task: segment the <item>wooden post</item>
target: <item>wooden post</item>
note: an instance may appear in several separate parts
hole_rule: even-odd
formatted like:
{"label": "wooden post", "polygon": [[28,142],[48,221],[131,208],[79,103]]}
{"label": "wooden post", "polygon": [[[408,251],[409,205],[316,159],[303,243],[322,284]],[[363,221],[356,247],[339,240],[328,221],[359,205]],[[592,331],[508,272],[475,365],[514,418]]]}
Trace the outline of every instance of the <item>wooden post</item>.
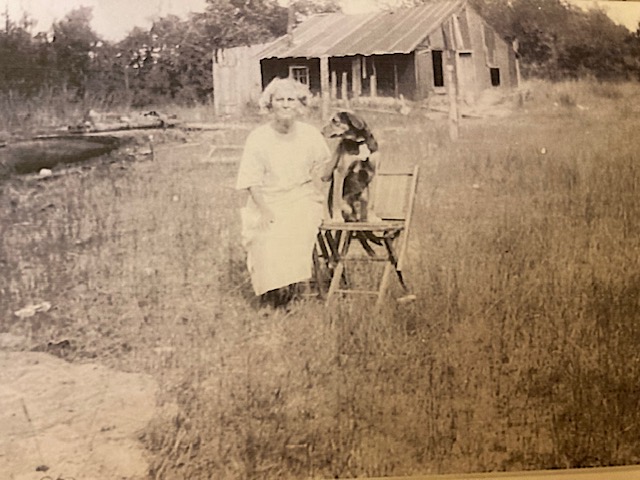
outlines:
{"label": "wooden post", "polygon": [[329,78],[329,60],[327,56],[320,57],[320,79],[321,97],[322,101],[321,106],[321,111],[322,119],[325,120],[329,118],[330,103]]}
{"label": "wooden post", "polygon": [[[519,58],[519,43],[517,38],[511,41],[511,45],[514,57],[515,68],[516,78],[516,87],[518,94],[518,104],[521,108],[524,104],[525,100],[525,96],[524,92],[521,88],[521,74]],[[513,82],[511,78],[510,86],[513,86]]]}
{"label": "wooden post", "polygon": [[219,115],[219,90],[217,93],[215,89],[220,87],[215,84],[216,72],[216,68],[217,56],[217,52],[215,49],[212,54],[212,60],[211,73],[213,97],[214,111],[214,115]]}
{"label": "wooden post", "polygon": [[348,97],[348,72],[344,71],[342,72],[341,83],[341,98],[343,102],[348,103],[349,98]]}
{"label": "wooden post", "polygon": [[519,88],[521,84],[521,75],[519,57],[519,43],[517,39],[516,39],[512,41],[512,47],[514,54],[515,66],[516,72],[516,76],[517,88]]}
{"label": "wooden post", "polygon": [[331,99],[334,100],[337,98],[337,75],[336,71],[331,71],[331,77],[330,75],[331,80],[330,83]]}
{"label": "wooden post", "polygon": [[371,56],[372,73],[370,77],[370,96],[373,97],[377,97],[377,72],[375,62],[375,57]]}
{"label": "wooden post", "polygon": [[445,85],[447,89],[449,104],[449,135],[451,140],[457,140],[459,137],[459,117],[457,93],[457,89],[453,66],[451,62],[451,55],[449,55],[450,63],[446,65],[445,72]]}
{"label": "wooden post", "polygon": [[362,93],[362,61],[360,57],[357,57],[352,60],[352,98],[358,98]]}

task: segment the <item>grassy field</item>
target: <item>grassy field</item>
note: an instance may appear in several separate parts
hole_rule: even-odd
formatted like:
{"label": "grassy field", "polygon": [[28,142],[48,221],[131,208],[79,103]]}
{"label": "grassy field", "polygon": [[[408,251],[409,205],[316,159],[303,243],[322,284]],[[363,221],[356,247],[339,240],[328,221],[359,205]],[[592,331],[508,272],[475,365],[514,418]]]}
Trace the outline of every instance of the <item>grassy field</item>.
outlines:
{"label": "grassy field", "polygon": [[[298,303],[288,312],[258,312],[253,300],[239,240],[238,209],[245,199],[232,189],[238,163],[181,147],[180,154],[164,155],[161,150],[187,142],[241,144],[254,123],[225,131],[181,134],[169,131],[156,138],[156,159],[118,155],[70,168],[51,178],[21,177],[0,184],[0,331],[27,338],[24,350],[69,339],[65,356],[70,362],[97,362],[123,370],[148,373],[159,382],[162,411],[141,437],[151,456],[150,479],[272,478],[331,478],[618,465],[640,462],[640,222],[638,142],[640,85],[626,84],[532,84],[526,102],[509,116],[464,119],[459,142],[449,142],[445,119],[427,118],[421,110],[406,116],[364,112],[381,143],[381,154],[388,165],[420,164],[421,172],[406,277],[419,299],[401,306],[390,300],[379,313],[362,300],[345,300],[328,309],[312,298]],[[12,314],[26,304],[51,301],[53,309],[25,320]]]}

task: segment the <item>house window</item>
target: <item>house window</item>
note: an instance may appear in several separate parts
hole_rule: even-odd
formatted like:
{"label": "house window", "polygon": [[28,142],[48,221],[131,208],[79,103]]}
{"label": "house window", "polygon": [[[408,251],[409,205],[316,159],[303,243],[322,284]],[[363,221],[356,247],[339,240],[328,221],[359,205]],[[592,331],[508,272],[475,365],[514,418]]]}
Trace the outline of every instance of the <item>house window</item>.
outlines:
{"label": "house window", "polygon": [[491,84],[495,87],[500,86],[500,72],[499,68],[490,68],[490,72]]}
{"label": "house window", "polygon": [[432,50],[433,75],[434,83],[434,87],[444,87],[444,81],[443,58],[443,51],[437,50]]}
{"label": "house window", "polygon": [[309,85],[309,71],[308,67],[304,66],[289,66],[289,76],[295,80],[306,85]]}

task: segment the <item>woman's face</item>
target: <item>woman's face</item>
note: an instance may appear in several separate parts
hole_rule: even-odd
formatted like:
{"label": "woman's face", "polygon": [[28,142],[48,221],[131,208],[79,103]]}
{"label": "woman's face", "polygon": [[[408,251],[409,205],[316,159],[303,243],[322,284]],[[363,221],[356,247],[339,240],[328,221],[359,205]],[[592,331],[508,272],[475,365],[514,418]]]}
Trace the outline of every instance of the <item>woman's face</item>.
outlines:
{"label": "woman's face", "polygon": [[294,88],[284,85],[276,90],[273,94],[272,99],[272,111],[276,119],[276,120],[285,122],[294,120],[299,114],[301,105]]}

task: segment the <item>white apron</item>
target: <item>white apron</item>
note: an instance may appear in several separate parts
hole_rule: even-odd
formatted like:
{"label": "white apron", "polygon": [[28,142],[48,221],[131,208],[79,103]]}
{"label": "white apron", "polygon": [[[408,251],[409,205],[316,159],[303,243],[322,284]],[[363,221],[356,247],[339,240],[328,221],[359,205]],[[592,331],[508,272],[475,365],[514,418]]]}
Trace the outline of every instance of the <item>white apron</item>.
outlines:
{"label": "white apron", "polygon": [[320,132],[312,126],[298,122],[292,135],[282,136],[267,125],[257,128],[248,138],[240,167],[237,188],[248,188],[252,186],[260,186],[267,204],[275,215],[275,222],[263,229],[259,229],[260,213],[252,198],[248,198],[247,205],[241,210],[242,228],[242,242],[247,252],[247,264],[255,293],[259,295],[271,290],[310,279],[312,272],[312,253],[323,214],[323,197],[312,180],[313,172],[319,165],[330,160],[330,152]]}

